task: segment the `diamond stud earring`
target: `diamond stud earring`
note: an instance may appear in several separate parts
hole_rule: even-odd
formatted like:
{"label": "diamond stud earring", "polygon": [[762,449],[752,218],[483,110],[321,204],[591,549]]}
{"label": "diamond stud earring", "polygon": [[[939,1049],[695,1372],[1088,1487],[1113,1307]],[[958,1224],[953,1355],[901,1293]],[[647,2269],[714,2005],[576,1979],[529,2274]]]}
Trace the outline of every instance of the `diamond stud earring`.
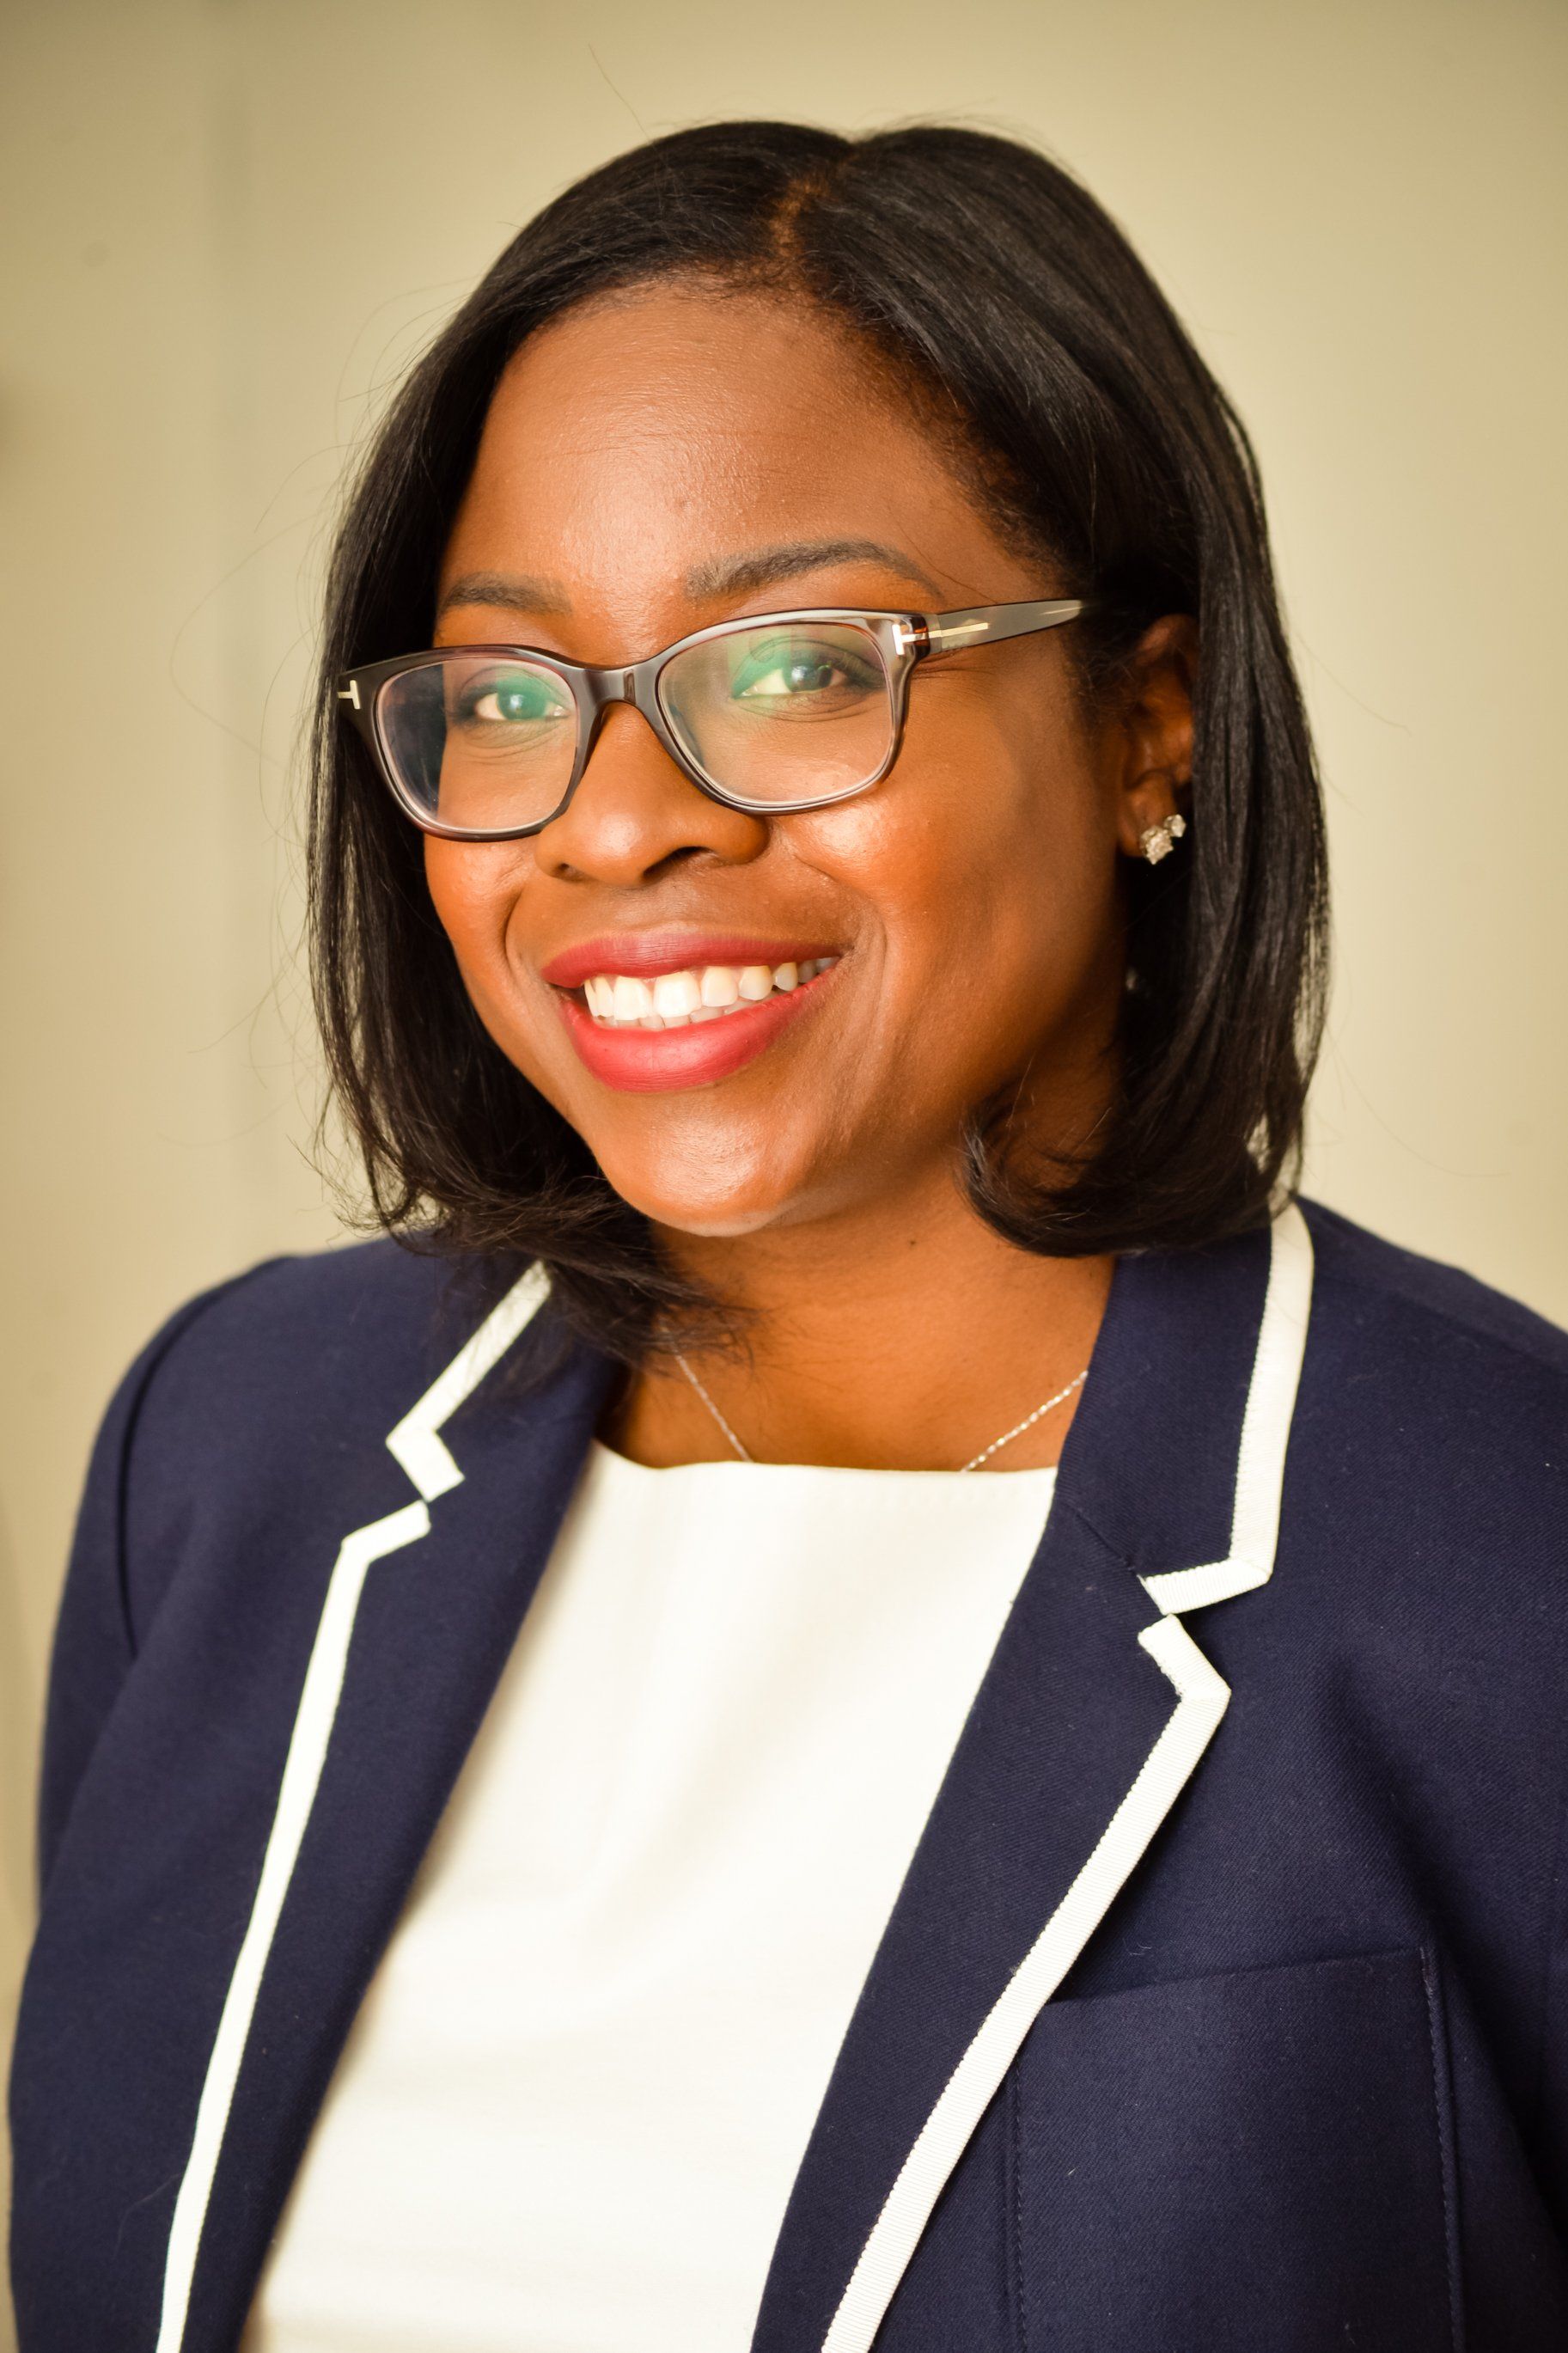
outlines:
{"label": "diamond stud earring", "polygon": [[1146,828],[1140,836],[1140,848],[1144,860],[1155,865],[1171,852],[1176,840],[1184,835],[1186,829],[1185,820],[1180,813],[1173,814],[1159,825]]}

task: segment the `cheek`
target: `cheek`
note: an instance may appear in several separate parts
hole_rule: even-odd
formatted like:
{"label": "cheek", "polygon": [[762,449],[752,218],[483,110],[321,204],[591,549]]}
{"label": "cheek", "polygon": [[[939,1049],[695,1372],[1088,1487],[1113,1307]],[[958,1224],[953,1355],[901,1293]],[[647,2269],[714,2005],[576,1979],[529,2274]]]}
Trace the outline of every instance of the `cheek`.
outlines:
{"label": "cheek", "polygon": [[926,742],[901,760],[884,790],[812,820],[802,849],[875,910],[883,971],[884,1042],[895,1054],[914,1043],[932,1083],[941,1071],[955,1091],[991,1083],[1079,1016],[1086,988],[1100,988],[1119,934],[1114,828],[1089,748],[1075,731],[1039,731],[1033,741],[994,709],[982,707],[942,732],[941,754]]}
{"label": "cheek", "polygon": [[505,1016],[513,990],[509,973],[506,944],[507,930],[534,865],[528,843],[456,843],[428,835],[425,840],[425,873],[434,909],[453,949],[464,984],[483,1020],[510,1054],[516,1046]]}
{"label": "cheek", "polygon": [[507,923],[522,883],[518,850],[527,846],[511,843],[458,843],[429,835],[425,836],[425,868],[426,881],[437,917],[462,962],[482,962],[487,955],[501,955]]}

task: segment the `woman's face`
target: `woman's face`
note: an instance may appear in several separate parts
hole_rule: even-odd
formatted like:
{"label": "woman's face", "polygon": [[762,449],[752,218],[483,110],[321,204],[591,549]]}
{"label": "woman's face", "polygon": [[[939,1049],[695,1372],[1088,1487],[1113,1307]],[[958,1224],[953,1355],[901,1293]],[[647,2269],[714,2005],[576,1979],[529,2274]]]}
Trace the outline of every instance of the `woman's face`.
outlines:
{"label": "woman's face", "polygon": [[[533,839],[489,844],[426,839],[428,883],[471,998],[495,1043],[582,1134],[614,1189],[654,1221],[692,1235],[726,1236],[866,1208],[950,1172],[967,1113],[1001,1085],[1028,1073],[1022,1117],[1044,1145],[1080,1136],[1105,1098],[1123,960],[1117,859],[1171,804],[1135,727],[1084,715],[1061,630],[917,666],[900,756],[881,784],[839,806],[764,818],[716,804],[681,773],[633,708],[613,707],[571,805]],[[525,344],[500,384],[443,565],[437,643],[522,642],[604,667],[626,663],[722,618],[826,604],[928,611],[1050,596],[1061,586],[998,536],[909,406],[844,338],[807,311],[765,299],[663,287],[572,312]],[[742,1011],[605,1037],[583,984],[679,974],[664,1003],[742,990]],[[826,958],[826,970],[749,1008],[746,992]]]}

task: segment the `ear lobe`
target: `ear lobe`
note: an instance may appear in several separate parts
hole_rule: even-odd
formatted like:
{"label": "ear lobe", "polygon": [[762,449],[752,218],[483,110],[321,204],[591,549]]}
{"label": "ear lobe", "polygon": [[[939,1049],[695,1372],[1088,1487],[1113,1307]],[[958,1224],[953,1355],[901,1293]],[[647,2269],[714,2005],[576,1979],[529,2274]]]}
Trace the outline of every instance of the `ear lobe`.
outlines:
{"label": "ear lobe", "polygon": [[[1191,617],[1180,614],[1164,616],[1146,629],[1128,665],[1120,720],[1123,751],[1118,824],[1118,846],[1125,856],[1159,859],[1186,825],[1179,803],[1191,781],[1194,730],[1194,698],[1198,663],[1198,632]],[[1162,844],[1150,852],[1149,836],[1161,837]]]}

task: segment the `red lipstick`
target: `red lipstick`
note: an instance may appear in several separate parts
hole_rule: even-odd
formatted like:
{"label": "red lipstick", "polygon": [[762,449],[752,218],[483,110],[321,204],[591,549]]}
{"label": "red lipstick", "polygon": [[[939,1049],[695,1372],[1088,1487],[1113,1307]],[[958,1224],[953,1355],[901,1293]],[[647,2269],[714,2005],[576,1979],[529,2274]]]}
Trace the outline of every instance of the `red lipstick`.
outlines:
{"label": "red lipstick", "polygon": [[596,976],[620,974],[648,980],[668,973],[715,965],[731,965],[798,964],[838,953],[830,944],[739,934],[672,930],[601,934],[562,951],[540,968],[542,977],[553,987],[570,989]]}
{"label": "red lipstick", "polygon": [[586,980],[616,974],[650,981],[665,974],[721,964],[735,967],[810,963],[837,952],[820,944],[763,939],[754,935],[642,933],[599,937],[561,953],[541,969],[554,991],[567,1034],[584,1066],[601,1082],[621,1092],[666,1092],[712,1084],[744,1067],[822,1000],[838,968],[837,961],[792,990],[779,991],[758,1002],[742,1002],[706,1019],[655,1029],[599,1020],[573,989]]}

